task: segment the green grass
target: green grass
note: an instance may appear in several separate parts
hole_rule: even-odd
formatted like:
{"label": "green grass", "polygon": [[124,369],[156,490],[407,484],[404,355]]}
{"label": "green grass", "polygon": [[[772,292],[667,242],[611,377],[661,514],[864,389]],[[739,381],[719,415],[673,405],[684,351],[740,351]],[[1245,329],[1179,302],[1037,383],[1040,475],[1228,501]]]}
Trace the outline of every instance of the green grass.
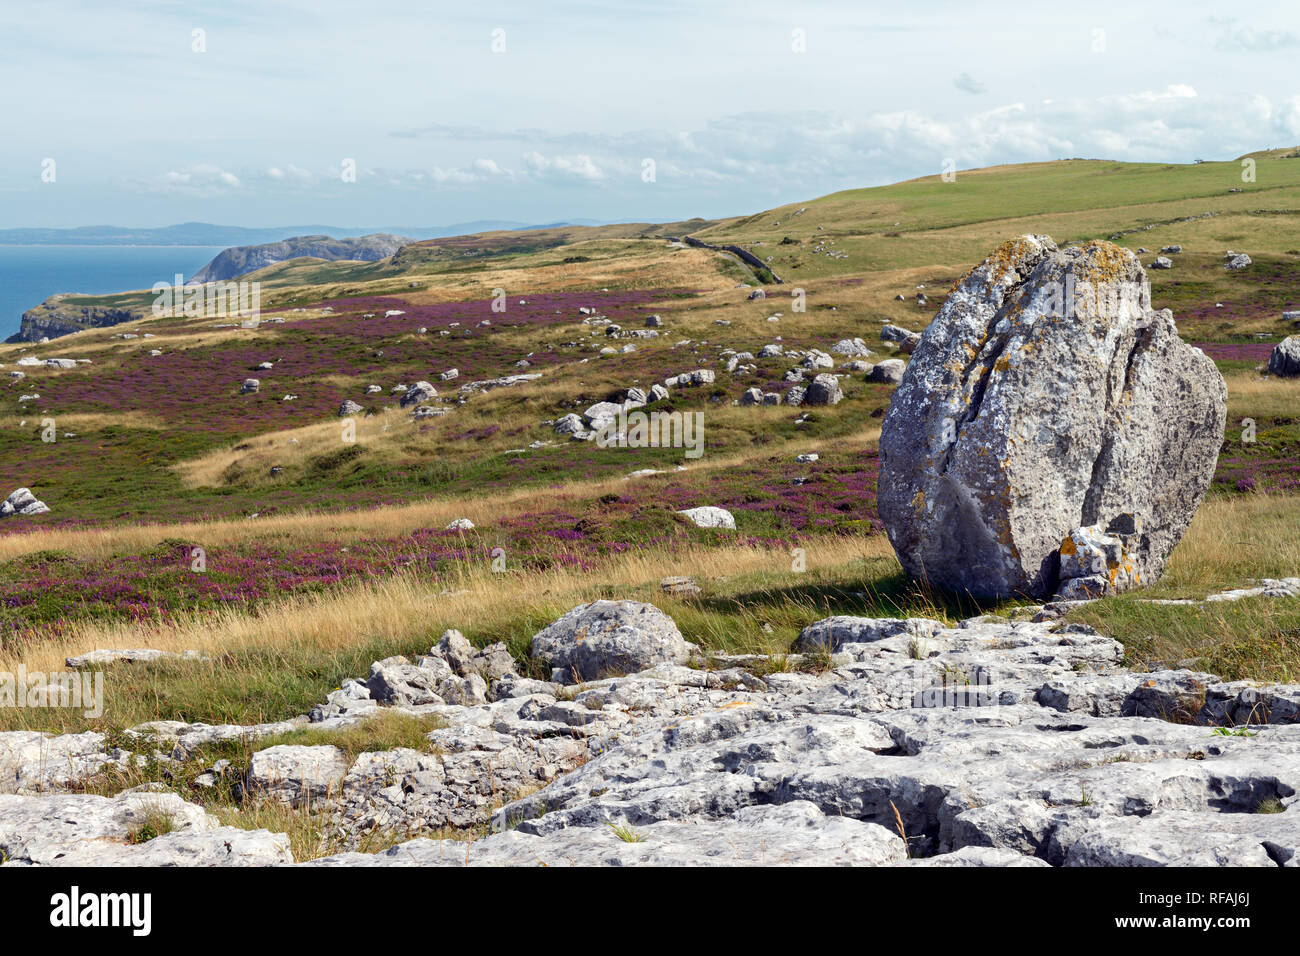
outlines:
{"label": "green grass", "polygon": [[622,841],[626,843],[640,843],[645,842],[646,838],[642,835],[637,833],[629,824],[621,824],[607,823],[617,837]]}
{"label": "green grass", "polygon": [[171,832],[175,831],[175,822],[171,814],[160,807],[149,805],[144,808],[143,820],[128,828],[126,842],[132,845],[139,845]]}
{"label": "green grass", "polygon": [[334,651],[292,645],[230,652],[213,661],[164,661],[104,670],[105,715],[97,719],[86,718],[81,711],[69,708],[0,708],[0,730],[39,729],[65,733],[126,728],[154,720],[250,725],[279,721],[308,712],[346,679],[366,677],[373,661],[400,654],[417,658],[437,642],[438,634],[430,630],[399,641],[373,641]]}
{"label": "green grass", "polygon": [[1143,600],[1149,594],[1136,592],[1092,603],[1071,613],[1070,620],[1090,625],[1124,643],[1127,665],[1140,669],[1186,665],[1215,674],[1227,680],[1248,679],[1286,683],[1300,682],[1300,598],[1248,598],[1237,601],[1190,606],[1155,605]]}
{"label": "green grass", "polygon": [[428,737],[429,733],[445,726],[445,722],[435,716],[412,715],[395,711],[383,711],[354,725],[340,729],[324,730],[308,727],[260,739],[255,746],[256,751],[279,745],[332,745],[343,751],[350,761],[365,752],[384,751],[403,748],[431,753],[435,750]]}

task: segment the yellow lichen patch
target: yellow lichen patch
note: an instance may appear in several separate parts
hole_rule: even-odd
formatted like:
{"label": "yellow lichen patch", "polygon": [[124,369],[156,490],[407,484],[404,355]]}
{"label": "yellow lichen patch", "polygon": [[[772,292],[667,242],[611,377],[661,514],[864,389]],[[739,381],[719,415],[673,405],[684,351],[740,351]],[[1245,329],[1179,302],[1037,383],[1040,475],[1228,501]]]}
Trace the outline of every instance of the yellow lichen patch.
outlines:
{"label": "yellow lichen patch", "polygon": [[1000,281],[1019,262],[1030,256],[1035,250],[1035,245],[1029,236],[1018,236],[1004,242],[987,257],[983,265],[989,269],[994,282]]}
{"label": "yellow lichen patch", "polygon": [[911,502],[912,505],[915,511],[920,512],[925,508],[926,502],[926,498],[923,490],[918,489]]}
{"label": "yellow lichen patch", "polygon": [[994,369],[999,372],[1004,372],[1010,368],[1010,359],[1004,355],[997,360],[994,365]]}
{"label": "yellow lichen patch", "polygon": [[1063,540],[1059,550],[1060,555],[1065,556],[1072,555],[1077,553],[1077,547],[1072,537],[1068,536]]}
{"label": "yellow lichen patch", "polygon": [[1106,284],[1113,283],[1128,276],[1132,261],[1132,254],[1118,245],[1102,240],[1094,240],[1084,247],[1088,255],[1081,260],[1076,268],[1077,280],[1098,284]]}

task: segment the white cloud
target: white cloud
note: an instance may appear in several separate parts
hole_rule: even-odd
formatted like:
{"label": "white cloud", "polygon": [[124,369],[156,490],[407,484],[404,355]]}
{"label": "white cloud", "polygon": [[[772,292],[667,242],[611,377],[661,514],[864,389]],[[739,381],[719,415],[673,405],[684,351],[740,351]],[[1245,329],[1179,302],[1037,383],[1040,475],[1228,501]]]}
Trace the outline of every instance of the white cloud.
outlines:
{"label": "white cloud", "polygon": [[153,188],[165,191],[189,191],[209,194],[240,189],[243,185],[239,177],[216,165],[201,163],[169,171],[156,178],[152,184]]}
{"label": "white cloud", "polygon": [[1300,47],[1300,37],[1291,31],[1238,25],[1236,20],[1229,18],[1210,17],[1209,22],[1220,27],[1221,31],[1215,43],[1216,50],[1228,52],[1273,52]]}
{"label": "white cloud", "polygon": [[953,86],[959,90],[976,95],[985,93],[987,88],[982,82],[977,80],[968,73],[964,72],[953,78]]}
{"label": "white cloud", "polygon": [[522,156],[525,168],[534,179],[557,181],[599,182],[605,178],[605,173],[587,154],[546,156],[536,151],[529,151]]}

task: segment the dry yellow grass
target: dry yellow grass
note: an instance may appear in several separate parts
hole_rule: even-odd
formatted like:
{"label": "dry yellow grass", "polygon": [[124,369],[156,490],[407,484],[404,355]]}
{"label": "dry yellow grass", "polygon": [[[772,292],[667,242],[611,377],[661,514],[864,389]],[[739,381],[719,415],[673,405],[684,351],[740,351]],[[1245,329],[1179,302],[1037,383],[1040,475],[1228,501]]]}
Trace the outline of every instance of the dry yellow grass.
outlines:
{"label": "dry yellow grass", "polygon": [[410,429],[410,417],[397,409],[389,409],[373,416],[359,415],[346,419],[338,419],[304,427],[263,434],[241,441],[235,446],[220,449],[174,466],[184,485],[190,487],[222,485],[222,475],[235,464],[249,471],[265,474],[273,464],[282,464],[336,451],[346,445],[348,432],[352,441],[370,447],[385,440],[390,429]]}
{"label": "dry yellow grass", "polygon": [[35,427],[45,418],[52,418],[60,435],[66,431],[82,434],[113,427],[147,430],[159,430],[167,427],[162,420],[140,411],[129,411],[117,413],[84,413],[62,414],[51,416],[35,413],[24,416],[9,416],[4,424],[17,428],[24,420],[28,427]]}
{"label": "dry yellow grass", "polygon": [[1229,402],[1228,421],[1228,435],[1230,439],[1243,417],[1267,418],[1295,416],[1300,409],[1300,379],[1286,379],[1261,375],[1251,370],[1230,371],[1224,376],[1228,389]]}
{"label": "dry yellow grass", "polygon": [[[687,574],[702,579],[731,577],[789,567],[788,553],[767,548],[727,546],[672,553],[644,551],[611,559],[598,575],[567,567],[538,572],[495,574],[481,566],[465,567],[445,588],[405,575],[363,582],[328,592],[295,596],[251,614],[236,607],[186,618],[165,626],[84,624],[63,635],[35,638],[0,655],[0,671],[14,671],[20,662],[30,670],[61,670],[65,657],[97,648],[154,648],[173,651],[193,649],[211,655],[290,645],[328,651],[354,646],[376,639],[398,639],[438,626],[480,627],[495,620],[506,620],[533,606],[559,612],[598,597],[656,585],[665,576]],[[806,558],[808,570],[837,566],[865,558],[887,558],[892,552],[883,536],[841,538],[807,545]]]}
{"label": "dry yellow grass", "polygon": [[1250,578],[1300,575],[1300,501],[1295,496],[1258,494],[1226,498],[1210,498],[1202,505],[1183,539],[1173,553],[1161,581],[1152,589],[1157,592],[1179,592],[1179,596],[1200,597],[1219,588],[1244,586]]}

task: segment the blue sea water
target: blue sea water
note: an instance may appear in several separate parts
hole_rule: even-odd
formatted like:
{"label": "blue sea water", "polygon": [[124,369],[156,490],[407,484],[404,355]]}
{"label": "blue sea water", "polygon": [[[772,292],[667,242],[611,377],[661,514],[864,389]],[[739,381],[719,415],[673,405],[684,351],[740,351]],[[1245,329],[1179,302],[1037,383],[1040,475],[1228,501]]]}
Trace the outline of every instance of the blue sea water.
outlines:
{"label": "blue sea water", "polygon": [[70,292],[97,294],[149,288],[158,282],[172,282],[177,272],[189,277],[222,251],[222,247],[178,246],[0,246],[0,342],[19,330],[21,314],[55,293]]}

